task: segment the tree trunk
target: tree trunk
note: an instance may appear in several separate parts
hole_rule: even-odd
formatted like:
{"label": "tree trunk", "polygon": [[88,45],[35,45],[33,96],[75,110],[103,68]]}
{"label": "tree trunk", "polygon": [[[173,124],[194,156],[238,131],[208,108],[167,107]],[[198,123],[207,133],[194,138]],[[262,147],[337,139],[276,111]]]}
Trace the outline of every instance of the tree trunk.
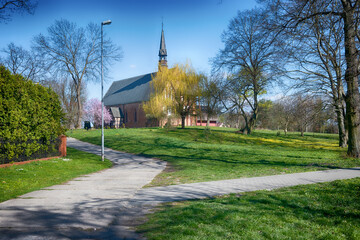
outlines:
{"label": "tree trunk", "polygon": [[285,123],[284,132],[285,136],[287,136],[288,127],[288,123]]}
{"label": "tree trunk", "polygon": [[202,126],[202,115],[201,106],[200,109],[200,126]]}
{"label": "tree trunk", "polygon": [[[251,134],[251,130],[249,126],[250,122],[250,119],[249,121],[245,111],[242,109],[241,108],[242,115],[244,119],[245,123],[245,125],[241,130],[240,128],[240,132],[242,132],[244,134]],[[239,128],[240,126],[240,117],[239,119]]]}
{"label": "tree trunk", "polygon": [[343,106],[339,106],[341,105],[337,103],[335,107],[335,109],[337,117],[338,126],[339,142],[339,146],[343,148],[347,146],[347,132],[345,126],[345,117],[344,113],[345,111],[343,108]]}
{"label": "tree trunk", "polygon": [[[253,100],[254,100],[253,107],[253,111],[249,121],[248,130],[248,135],[250,135],[256,124],[258,109],[258,97],[257,99],[258,94],[256,89],[254,89],[254,93]],[[254,81],[255,83],[255,80]]]}
{"label": "tree trunk", "polygon": [[186,116],[181,116],[181,128],[184,129],[185,127],[185,120]]}
{"label": "tree trunk", "polygon": [[210,126],[209,125],[209,122],[210,120],[208,115],[207,118],[206,127]]}
{"label": "tree trunk", "polygon": [[246,134],[250,135],[256,124],[257,116],[258,108],[257,105],[253,112],[252,116],[250,118],[248,126],[248,133]]}
{"label": "tree trunk", "polygon": [[81,120],[82,112],[81,95],[81,91],[80,86],[79,84],[76,90],[77,106],[78,110],[77,115],[77,119],[75,127],[76,129],[80,129],[81,127]]}
{"label": "tree trunk", "polygon": [[255,121],[254,118],[250,118],[250,121],[249,121],[247,134],[250,135],[251,134],[253,129],[255,125]]}
{"label": "tree trunk", "polygon": [[249,128],[247,123],[245,123],[246,125],[241,129],[240,130],[241,133],[245,135],[250,134],[249,132]]}
{"label": "tree trunk", "polygon": [[358,60],[358,55],[356,47],[355,38],[356,25],[355,24],[354,13],[355,9],[351,5],[351,1],[347,0],[342,0],[344,11],[343,17],[344,23],[345,47],[345,56],[347,67],[345,74],[345,78],[347,85],[347,91],[345,99],[346,105],[346,118],[348,129],[348,150],[347,152],[348,156],[358,158],[360,157],[359,136],[358,136],[360,128],[359,119],[360,118],[359,113],[360,96],[359,95],[358,72],[359,61]]}
{"label": "tree trunk", "polygon": [[301,137],[304,137],[304,127],[305,126],[301,125]]}

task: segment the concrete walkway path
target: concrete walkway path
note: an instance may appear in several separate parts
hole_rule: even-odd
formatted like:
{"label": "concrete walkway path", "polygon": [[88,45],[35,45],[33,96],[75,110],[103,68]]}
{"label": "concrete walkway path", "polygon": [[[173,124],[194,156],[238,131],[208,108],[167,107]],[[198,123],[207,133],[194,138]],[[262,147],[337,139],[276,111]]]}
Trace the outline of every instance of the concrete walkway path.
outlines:
{"label": "concrete walkway path", "polygon": [[[123,218],[124,224],[118,222],[118,215],[126,216],[128,200],[132,199],[137,191],[149,182],[166,167],[165,162],[124,153],[105,148],[105,157],[115,163],[112,168],[76,178],[64,184],[49,187],[23,195],[19,198],[0,203],[0,239],[91,239],[95,238],[106,239],[139,238],[130,227],[132,223],[124,223],[127,219]],[[68,137],[67,146],[88,152],[100,155],[102,149],[98,146],[82,142]],[[106,233],[102,230],[106,228]]]}
{"label": "concrete walkway path", "polygon": [[138,191],[133,201],[145,203],[157,204],[165,202],[190,200],[193,199],[199,199],[234,193],[247,192],[261,190],[270,190],[278,188],[300,185],[311,184],[325,182],[330,182],[336,180],[348,179],[360,177],[360,168],[351,168],[349,169],[342,169],[319,171],[299,173],[288,174],[238,179],[215,181],[176,185],[161,187],[146,188]]}
{"label": "concrete walkway path", "polygon": [[[123,153],[106,148],[105,156],[116,164],[113,168],[96,173],[87,175],[73,180],[64,185],[53,186],[42,190],[23,195],[18,199],[10,200],[0,204],[0,239],[51,239],[141,239],[142,237],[133,231],[133,227],[141,223],[141,218],[155,206],[165,202],[204,198],[218,195],[267,189],[272,189],[303,184],[309,184],[360,177],[360,168],[330,170],[249,178],[177,185],[140,189],[166,167],[164,162]],[[84,151],[100,155],[100,147],[69,138],[67,145]]]}

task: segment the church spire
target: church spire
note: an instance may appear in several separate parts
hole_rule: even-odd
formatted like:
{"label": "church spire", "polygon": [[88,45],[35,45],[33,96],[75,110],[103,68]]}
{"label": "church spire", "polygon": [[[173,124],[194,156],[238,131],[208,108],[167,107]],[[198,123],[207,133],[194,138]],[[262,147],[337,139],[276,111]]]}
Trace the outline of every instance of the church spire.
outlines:
{"label": "church spire", "polygon": [[163,66],[167,67],[167,52],[165,42],[164,32],[163,27],[163,22],[162,24],[162,28],[160,44],[159,57],[159,63],[162,67]]}

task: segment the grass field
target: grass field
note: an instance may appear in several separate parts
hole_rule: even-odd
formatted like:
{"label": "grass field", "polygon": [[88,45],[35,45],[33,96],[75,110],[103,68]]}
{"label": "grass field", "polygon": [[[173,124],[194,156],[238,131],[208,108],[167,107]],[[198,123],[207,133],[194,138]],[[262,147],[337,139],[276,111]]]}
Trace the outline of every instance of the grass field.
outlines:
{"label": "grass field", "polygon": [[109,160],[101,161],[101,157],[96,155],[83,152],[71,148],[67,148],[68,156],[64,158],[53,159],[44,161],[38,161],[22,165],[0,168],[0,202],[11,199],[26,193],[40,189],[45,187],[63,183],[76,177],[82,175],[98,171],[112,166],[112,164]]}
{"label": "grass field", "polygon": [[239,195],[234,194],[205,200],[169,203],[158,208],[156,212],[148,216],[149,221],[137,229],[150,239],[201,239],[205,240],[210,239],[304,239],[360,239],[360,178],[355,179],[310,185],[305,185],[269,191],[261,191],[246,193]]}
{"label": "grass field", "polygon": [[[307,133],[302,138],[299,133],[290,133],[286,136],[282,134],[278,137],[276,131],[257,131],[249,136],[235,133],[236,129],[218,128],[213,128],[209,131],[199,128],[175,129],[171,130],[155,128],[146,128],[142,129],[105,129],[105,146],[113,149],[161,159],[169,162],[166,170],[157,176],[149,186],[155,186],[238,178],[279,174],[349,167],[360,166],[360,159],[345,158],[346,149],[342,149],[338,147],[337,135]],[[101,145],[100,130],[75,130],[66,133],[70,136],[88,142]]]}

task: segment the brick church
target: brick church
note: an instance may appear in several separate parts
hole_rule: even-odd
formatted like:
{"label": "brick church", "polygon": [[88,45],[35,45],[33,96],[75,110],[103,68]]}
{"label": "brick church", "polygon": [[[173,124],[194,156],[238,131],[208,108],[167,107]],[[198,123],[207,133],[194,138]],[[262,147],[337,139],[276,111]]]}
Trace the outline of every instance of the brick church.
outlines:
{"label": "brick church", "polygon": [[[152,77],[155,77],[157,72],[151,73],[117,81],[114,81],[107,92],[104,97],[104,105],[110,110],[114,120],[115,129],[123,126],[131,128],[146,127],[156,127],[161,126],[165,123],[154,119],[149,119],[147,118],[142,106],[143,103],[150,100],[151,88],[150,82],[152,81]],[[161,36],[159,54],[159,65],[167,67],[167,52],[165,42],[164,32],[162,28]],[[188,116],[185,121],[185,125],[188,126],[196,125],[196,119],[192,116]],[[176,119],[171,123],[174,125],[178,125],[181,121]]]}

